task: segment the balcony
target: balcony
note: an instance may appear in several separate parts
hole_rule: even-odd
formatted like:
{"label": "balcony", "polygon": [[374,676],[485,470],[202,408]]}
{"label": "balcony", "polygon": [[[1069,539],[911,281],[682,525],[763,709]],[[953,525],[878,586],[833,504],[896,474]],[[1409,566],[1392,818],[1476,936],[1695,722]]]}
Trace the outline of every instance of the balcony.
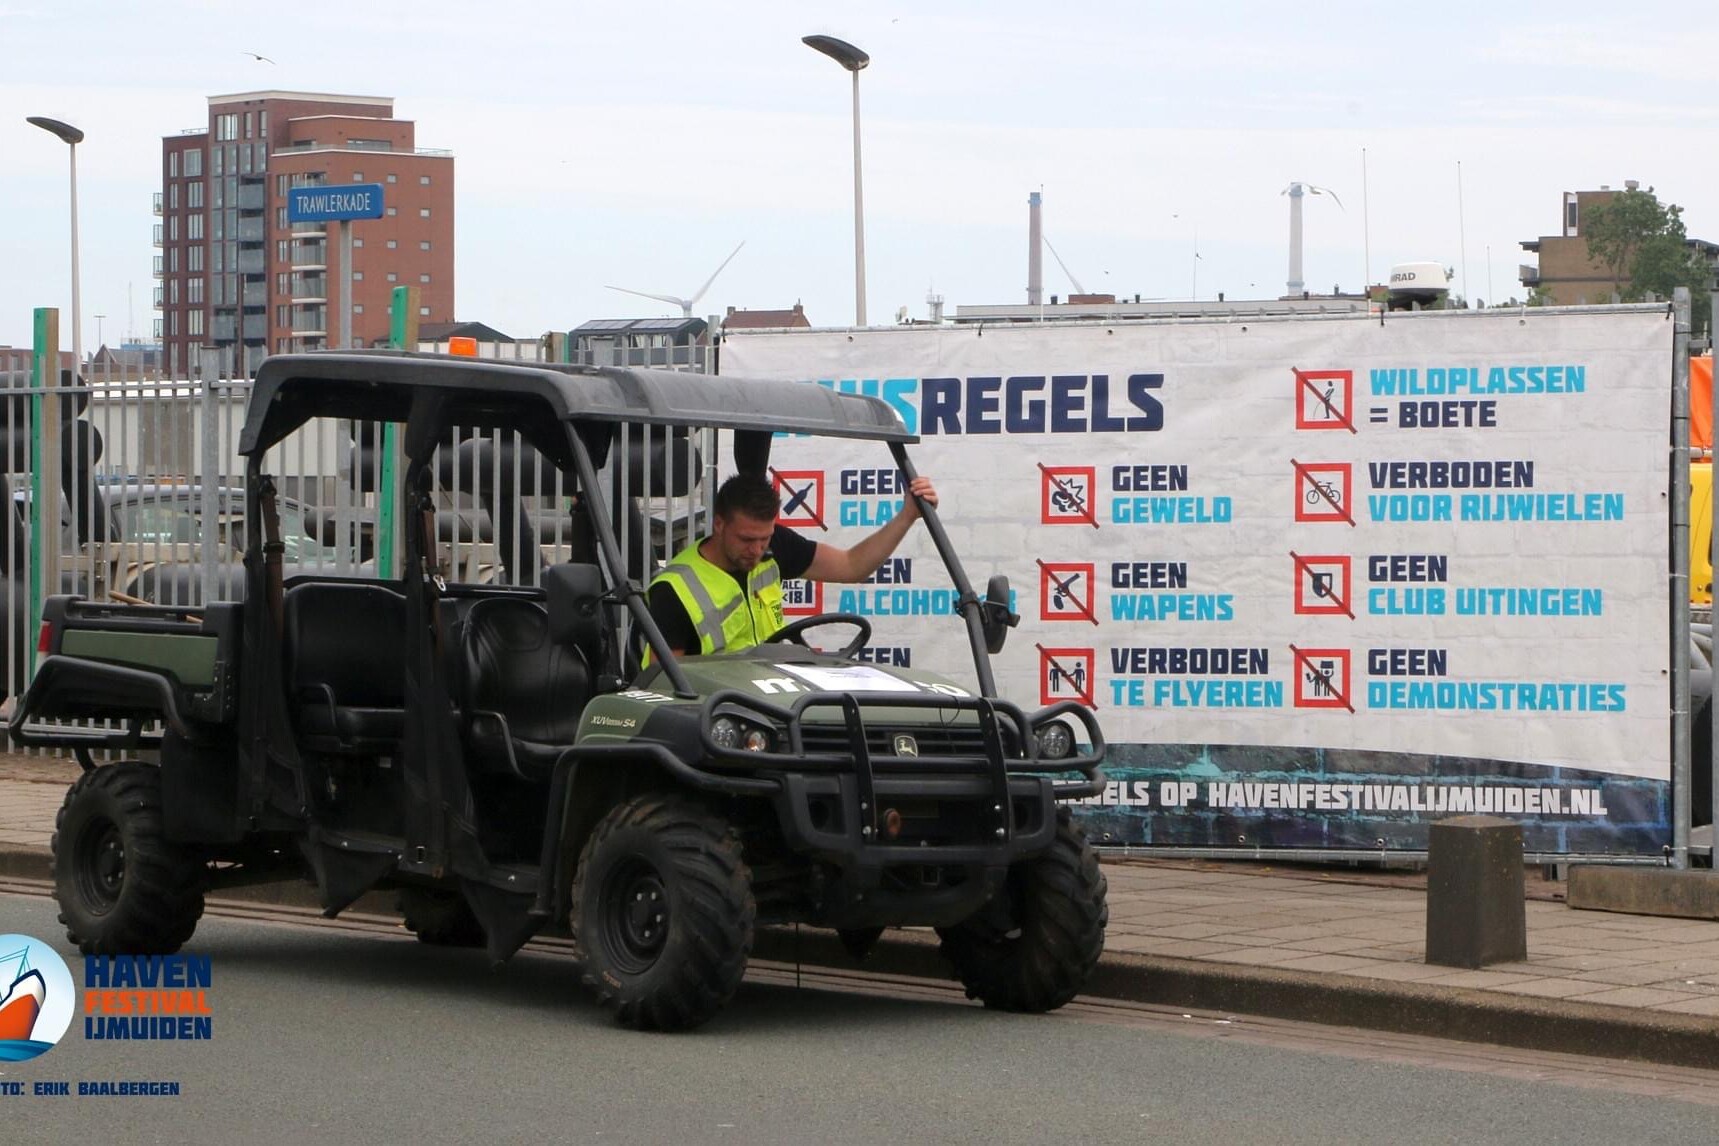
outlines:
{"label": "balcony", "polygon": [[326,275],[299,275],[292,278],[290,286],[292,300],[295,304],[327,301],[327,279]]}
{"label": "balcony", "polygon": [[267,306],[267,288],[265,283],[261,281],[253,281],[244,283],[242,295],[243,304],[247,309]]}
{"label": "balcony", "polygon": [[234,342],[237,326],[235,316],[217,314],[209,326],[211,339],[216,342]]}
{"label": "balcony", "polygon": [[163,246],[164,238],[163,225],[158,223],[153,226],[153,234],[152,245],[158,248]]}
{"label": "balcony", "polygon": [[267,206],[267,197],[265,184],[259,183],[249,183],[241,182],[237,191],[237,206],[240,211],[248,212],[265,210]]}
{"label": "balcony", "polygon": [[243,322],[243,337],[245,342],[259,342],[266,339],[268,330],[267,316],[260,314],[255,315],[245,315]]}
{"label": "balcony", "polygon": [[239,274],[265,274],[266,267],[264,251],[261,247],[249,249],[242,248],[238,251],[236,269]]}
{"label": "balcony", "polygon": [[153,195],[152,213],[159,218],[163,213],[163,198],[162,193],[156,191]]}
{"label": "balcony", "polygon": [[326,335],[327,327],[327,308],[321,305],[294,306],[291,319],[291,330],[296,335]]}
{"label": "balcony", "polygon": [[236,221],[233,237],[240,242],[257,243],[264,241],[264,232],[263,219],[259,217],[241,217]]}
{"label": "balcony", "polygon": [[164,290],[162,286],[158,284],[153,289],[153,305],[155,309],[161,309],[164,304]]}
{"label": "balcony", "polygon": [[153,256],[153,277],[160,278],[163,276],[163,257],[159,255]]}
{"label": "balcony", "polygon": [[294,242],[290,250],[289,261],[294,268],[322,268],[327,266],[327,245],[321,242],[311,243]]}

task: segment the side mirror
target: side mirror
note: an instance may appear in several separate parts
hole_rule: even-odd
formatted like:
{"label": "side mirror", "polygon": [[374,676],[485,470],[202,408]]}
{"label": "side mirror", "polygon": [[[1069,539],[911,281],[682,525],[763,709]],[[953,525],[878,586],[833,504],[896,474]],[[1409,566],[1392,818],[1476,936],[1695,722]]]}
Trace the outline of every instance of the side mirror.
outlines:
{"label": "side mirror", "polygon": [[994,655],[1002,651],[1009,629],[1018,624],[1019,616],[1010,610],[1011,591],[1008,576],[998,573],[989,579],[985,596],[981,604],[981,625],[988,653]]}

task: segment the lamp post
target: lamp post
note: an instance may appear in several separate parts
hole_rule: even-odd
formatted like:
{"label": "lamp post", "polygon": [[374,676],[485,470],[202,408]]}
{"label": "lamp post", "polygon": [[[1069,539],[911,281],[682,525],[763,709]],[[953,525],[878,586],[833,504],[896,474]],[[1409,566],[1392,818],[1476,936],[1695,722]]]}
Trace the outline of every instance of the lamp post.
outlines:
{"label": "lamp post", "polygon": [[84,139],[83,131],[62,121],[40,116],[29,116],[27,122],[53,134],[69,146],[70,163],[71,302],[74,360],[73,371],[75,375],[82,370],[81,318],[80,295],[76,152],[76,145]]}
{"label": "lamp post", "polygon": [[869,55],[854,45],[830,36],[810,35],[803,38],[803,43],[833,59],[852,74],[853,95],[855,265],[856,287],[856,325],[863,327],[866,323],[863,204],[861,168],[861,143],[859,89],[859,71],[869,65]]}

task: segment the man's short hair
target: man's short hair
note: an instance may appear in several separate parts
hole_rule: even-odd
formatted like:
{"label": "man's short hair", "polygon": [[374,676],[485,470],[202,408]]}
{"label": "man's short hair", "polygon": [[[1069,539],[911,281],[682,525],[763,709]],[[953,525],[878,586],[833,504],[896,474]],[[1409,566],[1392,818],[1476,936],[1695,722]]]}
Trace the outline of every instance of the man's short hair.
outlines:
{"label": "man's short hair", "polygon": [[780,495],[771,481],[761,475],[736,473],[724,481],[717,491],[714,504],[715,515],[727,519],[737,513],[756,520],[774,522],[780,511]]}

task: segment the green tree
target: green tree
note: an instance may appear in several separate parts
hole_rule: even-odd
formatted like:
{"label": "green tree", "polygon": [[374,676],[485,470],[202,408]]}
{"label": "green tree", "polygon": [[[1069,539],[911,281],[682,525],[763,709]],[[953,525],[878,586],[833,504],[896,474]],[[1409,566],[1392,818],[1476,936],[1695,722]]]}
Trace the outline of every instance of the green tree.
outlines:
{"label": "green tree", "polygon": [[1652,187],[1645,189],[1628,189],[1587,208],[1579,224],[1591,258],[1608,271],[1623,301],[1640,301],[1650,294],[1667,300],[1679,285],[1691,289],[1698,328],[1707,325],[1710,302],[1708,294],[1713,274],[1695,251],[1690,248],[1680,206],[1660,203]]}

